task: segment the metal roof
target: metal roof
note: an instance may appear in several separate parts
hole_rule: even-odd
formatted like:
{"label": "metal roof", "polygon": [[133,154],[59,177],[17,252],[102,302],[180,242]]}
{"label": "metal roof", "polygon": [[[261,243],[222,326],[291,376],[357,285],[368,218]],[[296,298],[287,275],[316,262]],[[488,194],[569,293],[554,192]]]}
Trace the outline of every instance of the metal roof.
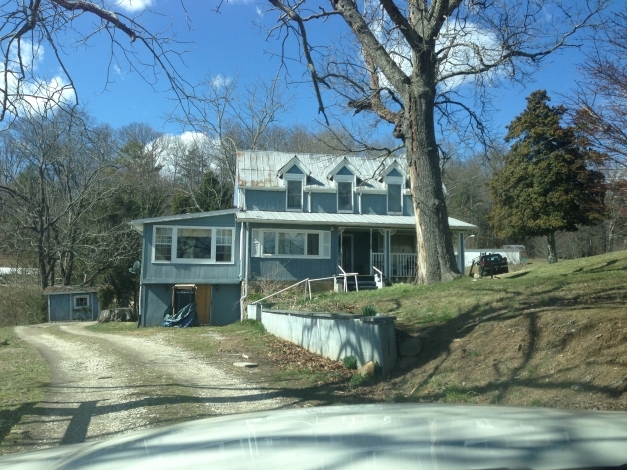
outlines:
{"label": "metal roof", "polygon": [[101,286],[51,286],[43,289],[43,295],[53,295],[73,293],[90,293],[97,292]]}
{"label": "metal roof", "polygon": [[406,172],[406,162],[404,158],[389,157],[385,158],[369,158],[351,155],[300,154],[265,151],[254,151],[244,150],[237,153],[237,181],[239,187],[283,187],[278,173],[280,168],[286,170],[285,165],[296,157],[305,167],[311,171],[306,184],[315,187],[334,187],[332,182],[327,178],[343,160],[347,161],[351,170],[357,172],[359,186],[372,189],[384,189],[383,183],[376,180],[384,170],[395,162]]}
{"label": "metal roof", "polygon": [[[365,228],[372,227],[398,227],[411,228],[415,227],[416,221],[414,216],[383,215],[365,214],[350,214],[316,213],[260,211],[242,211],[237,213],[236,217],[239,222],[263,222],[285,224],[311,225],[326,224],[342,226],[357,226]],[[475,225],[471,224],[449,217],[449,225],[452,230],[469,230],[476,229]]]}
{"label": "metal roof", "polygon": [[141,233],[143,229],[144,224],[149,223],[160,223],[165,222],[199,218],[211,216],[216,216],[236,213],[240,209],[235,208],[231,209],[228,209],[204,212],[193,213],[164,216],[133,220],[129,222],[133,227],[133,228]]}

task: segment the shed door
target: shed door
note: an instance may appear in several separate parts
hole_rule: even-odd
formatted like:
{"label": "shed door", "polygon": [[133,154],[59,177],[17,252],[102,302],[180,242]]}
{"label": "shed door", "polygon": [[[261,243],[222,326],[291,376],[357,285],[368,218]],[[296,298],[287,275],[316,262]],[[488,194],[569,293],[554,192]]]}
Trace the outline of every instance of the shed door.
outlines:
{"label": "shed door", "polygon": [[209,284],[198,284],[196,286],[195,301],[196,299],[197,314],[200,325],[206,325],[210,324],[211,289],[213,287]]}

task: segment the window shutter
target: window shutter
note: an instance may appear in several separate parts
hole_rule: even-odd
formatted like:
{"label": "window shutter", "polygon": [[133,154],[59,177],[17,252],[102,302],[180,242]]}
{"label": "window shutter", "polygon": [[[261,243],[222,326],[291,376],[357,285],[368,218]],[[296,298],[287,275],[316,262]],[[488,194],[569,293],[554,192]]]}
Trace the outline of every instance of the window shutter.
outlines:
{"label": "window shutter", "polygon": [[261,255],[261,247],[260,238],[261,234],[259,229],[253,229],[252,232],[252,240],[253,238],[252,247],[252,257],[260,257]]}
{"label": "window shutter", "polygon": [[326,231],[322,233],[322,249],[321,251],[322,257],[326,258],[330,258],[331,248],[331,232],[327,231]]}

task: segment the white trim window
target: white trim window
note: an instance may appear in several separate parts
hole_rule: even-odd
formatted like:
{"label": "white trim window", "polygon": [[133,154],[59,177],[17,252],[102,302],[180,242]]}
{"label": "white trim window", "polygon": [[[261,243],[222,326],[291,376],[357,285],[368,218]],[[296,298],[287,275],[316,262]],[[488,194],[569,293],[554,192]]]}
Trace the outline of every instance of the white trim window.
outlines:
{"label": "white trim window", "polygon": [[234,262],[233,252],[235,229],[231,227],[200,227],[196,226],[174,227],[154,226],[154,233],[153,262],[158,263],[168,262],[175,263],[202,264],[225,264]]}
{"label": "white trim window", "polygon": [[337,202],[338,212],[353,212],[353,185],[352,181],[347,182],[337,181]]}
{"label": "white trim window", "polygon": [[286,211],[303,211],[303,207],[304,195],[303,197],[305,183],[306,179],[306,175],[299,173],[285,173],[283,176],[286,195]]}
{"label": "white trim window", "polygon": [[75,295],[73,298],[74,309],[90,308],[89,307],[89,295]]}
{"label": "white trim window", "polygon": [[311,258],[324,259],[330,259],[331,232],[327,231],[313,231],[274,229],[255,229],[253,232],[253,243],[260,247],[253,249],[253,257]]}
{"label": "white trim window", "polygon": [[155,227],[154,232],[154,246],[153,261],[171,261],[172,243],[172,237],[173,229],[170,227]]}
{"label": "white trim window", "polygon": [[404,179],[399,177],[386,177],[387,201],[387,213],[397,215],[402,214],[403,208],[403,199]]}

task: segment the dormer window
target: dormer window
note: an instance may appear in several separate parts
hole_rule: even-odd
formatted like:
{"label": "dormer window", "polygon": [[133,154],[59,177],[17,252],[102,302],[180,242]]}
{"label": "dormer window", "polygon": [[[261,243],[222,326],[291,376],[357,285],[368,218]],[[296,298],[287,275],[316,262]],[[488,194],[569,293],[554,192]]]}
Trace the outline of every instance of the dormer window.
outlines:
{"label": "dormer window", "polygon": [[286,209],[289,211],[303,211],[303,190],[308,176],[311,172],[295,155],[290,161],[278,170],[277,175],[279,178],[283,179],[283,183],[286,190]]}
{"label": "dormer window", "polygon": [[353,212],[353,182],[343,182],[339,181],[337,184],[337,203],[338,211],[343,212]]}
{"label": "dormer window", "polygon": [[381,174],[380,181],[382,180],[385,184],[387,195],[387,213],[394,215],[401,215],[403,211],[403,193],[405,185],[406,176],[399,164],[394,160]]}
{"label": "dormer window", "polygon": [[387,212],[390,214],[400,214],[402,211],[402,184],[398,183],[387,183]]}
{"label": "dormer window", "polygon": [[290,179],[286,180],[287,192],[287,210],[302,210],[303,204],[303,183],[301,179],[295,179],[293,180]]}

